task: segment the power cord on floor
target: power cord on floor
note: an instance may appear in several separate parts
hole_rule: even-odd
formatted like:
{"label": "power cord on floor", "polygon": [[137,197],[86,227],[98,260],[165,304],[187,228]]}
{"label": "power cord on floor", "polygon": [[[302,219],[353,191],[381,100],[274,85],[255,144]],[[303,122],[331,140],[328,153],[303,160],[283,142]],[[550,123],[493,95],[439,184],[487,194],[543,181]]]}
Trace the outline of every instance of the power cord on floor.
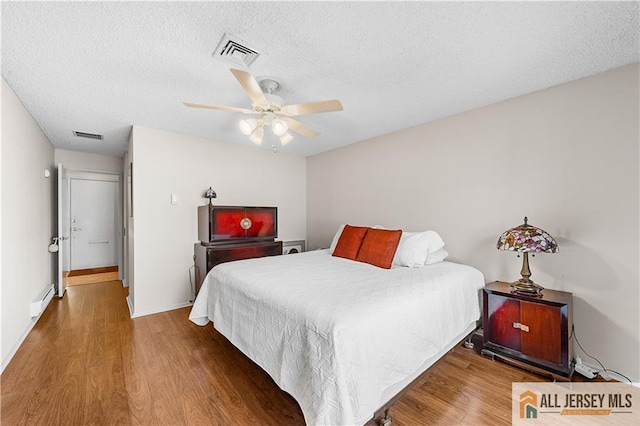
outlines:
{"label": "power cord on floor", "polygon": [[577,335],[575,332],[575,325],[572,325],[572,329],[570,337],[571,340],[572,336],[578,346],[585,355],[594,360],[599,364],[602,369],[602,372],[610,372],[615,374],[626,379],[630,384],[634,384],[628,377],[614,370],[608,369],[596,358],[588,353],[586,351],[582,346],[578,340]]}
{"label": "power cord on floor", "polygon": [[[188,301],[193,304],[195,301],[196,294],[195,289],[195,285],[194,283],[195,279],[192,280],[192,275],[191,271],[194,270],[194,272],[198,273],[200,271],[199,270],[198,266],[194,263],[189,269],[188,270],[189,279],[191,295],[192,299]],[[195,257],[194,258],[194,262],[195,262]]]}

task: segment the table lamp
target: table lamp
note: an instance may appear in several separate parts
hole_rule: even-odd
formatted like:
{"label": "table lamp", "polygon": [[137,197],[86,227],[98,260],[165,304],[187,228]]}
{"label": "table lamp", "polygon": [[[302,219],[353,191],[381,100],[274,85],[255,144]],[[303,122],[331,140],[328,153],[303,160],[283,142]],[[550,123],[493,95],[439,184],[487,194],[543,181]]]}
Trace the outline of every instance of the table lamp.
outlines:
{"label": "table lamp", "polygon": [[217,198],[217,195],[215,191],[210,187],[205,193],[204,196],[205,199],[206,197],[209,201],[209,205],[212,205],[212,199]]}
{"label": "table lamp", "polygon": [[543,287],[535,283],[530,279],[531,273],[529,266],[528,252],[532,252],[532,256],[536,253],[558,253],[559,249],[556,241],[546,231],[528,224],[528,218],[525,216],[523,224],[505,231],[498,240],[497,247],[499,250],[512,251],[519,253],[523,253],[523,262],[520,279],[511,283],[515,293],[525,294],[532,296],[541,296]]}

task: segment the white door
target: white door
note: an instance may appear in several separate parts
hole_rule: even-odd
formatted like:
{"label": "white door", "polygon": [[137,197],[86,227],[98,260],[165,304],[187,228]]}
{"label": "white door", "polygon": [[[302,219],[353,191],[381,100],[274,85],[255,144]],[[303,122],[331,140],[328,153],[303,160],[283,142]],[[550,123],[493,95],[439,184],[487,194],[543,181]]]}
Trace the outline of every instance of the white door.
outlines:
{"label": "white door", "polygon": [[57,293],[59,297],[63,297],[65,291],[64,280],[64,272],[69,270],[69,181],[67,177],[66,172],[62,164],[58,164],[57,199],[57,223],[58,229],[57,233],[58,239],[58,260]]}
{"label": "white door", "polygon": [[117,206],[116,198],[118,193],[117,182],[109,181],[77,179],[71,179],[71,210],[70,214],[71,220],[71,269],[74,270],[118,265],[116,242],[117,238],[116,228]]}

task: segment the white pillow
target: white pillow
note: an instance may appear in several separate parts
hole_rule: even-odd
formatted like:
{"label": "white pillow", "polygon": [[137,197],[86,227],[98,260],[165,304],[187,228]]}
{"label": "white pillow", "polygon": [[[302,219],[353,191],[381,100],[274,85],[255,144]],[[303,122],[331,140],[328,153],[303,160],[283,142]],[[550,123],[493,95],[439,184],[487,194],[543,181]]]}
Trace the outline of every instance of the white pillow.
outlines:
{"label": "white pillow", "polygon": [[412,267],[421,267],[425,265],[429,254],[436,252],[444,247],[444,242],[438,234],[434,231],[426,231],[417,233],[407,232],[403,232],[393,261],[396,265]]}
{"label": "white pillow", "polygon": [[448,257],[448,252],[442,248],[433,253],[429,253],[426,260],[425,265],[429,265],[441,262],[442,261]]}
{"label": "white pillow", "polygon": [[329,254],[333,254],[334,250],[337,245],[339,239],[346,224],[341,224],[343,225],[340,225],[333,239],[329,249]]}

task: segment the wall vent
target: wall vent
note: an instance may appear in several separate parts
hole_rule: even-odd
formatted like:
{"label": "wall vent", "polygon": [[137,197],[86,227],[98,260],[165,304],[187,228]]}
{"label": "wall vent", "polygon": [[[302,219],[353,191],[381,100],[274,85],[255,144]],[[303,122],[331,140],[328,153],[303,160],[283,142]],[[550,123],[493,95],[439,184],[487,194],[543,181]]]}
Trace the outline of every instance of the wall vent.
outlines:
{"label": "wall vent", "polygon": [[213,53],[214,58],[247,68],[257,59],[260,54],[256,49],[249,47],[247,43],[234,36],[225,33]]}
{"label": "wall vent", "polygon": [[99,140],[103,140],[103,135],[90,133],[78,131],[73,131],[73,134],[77,137]]}

